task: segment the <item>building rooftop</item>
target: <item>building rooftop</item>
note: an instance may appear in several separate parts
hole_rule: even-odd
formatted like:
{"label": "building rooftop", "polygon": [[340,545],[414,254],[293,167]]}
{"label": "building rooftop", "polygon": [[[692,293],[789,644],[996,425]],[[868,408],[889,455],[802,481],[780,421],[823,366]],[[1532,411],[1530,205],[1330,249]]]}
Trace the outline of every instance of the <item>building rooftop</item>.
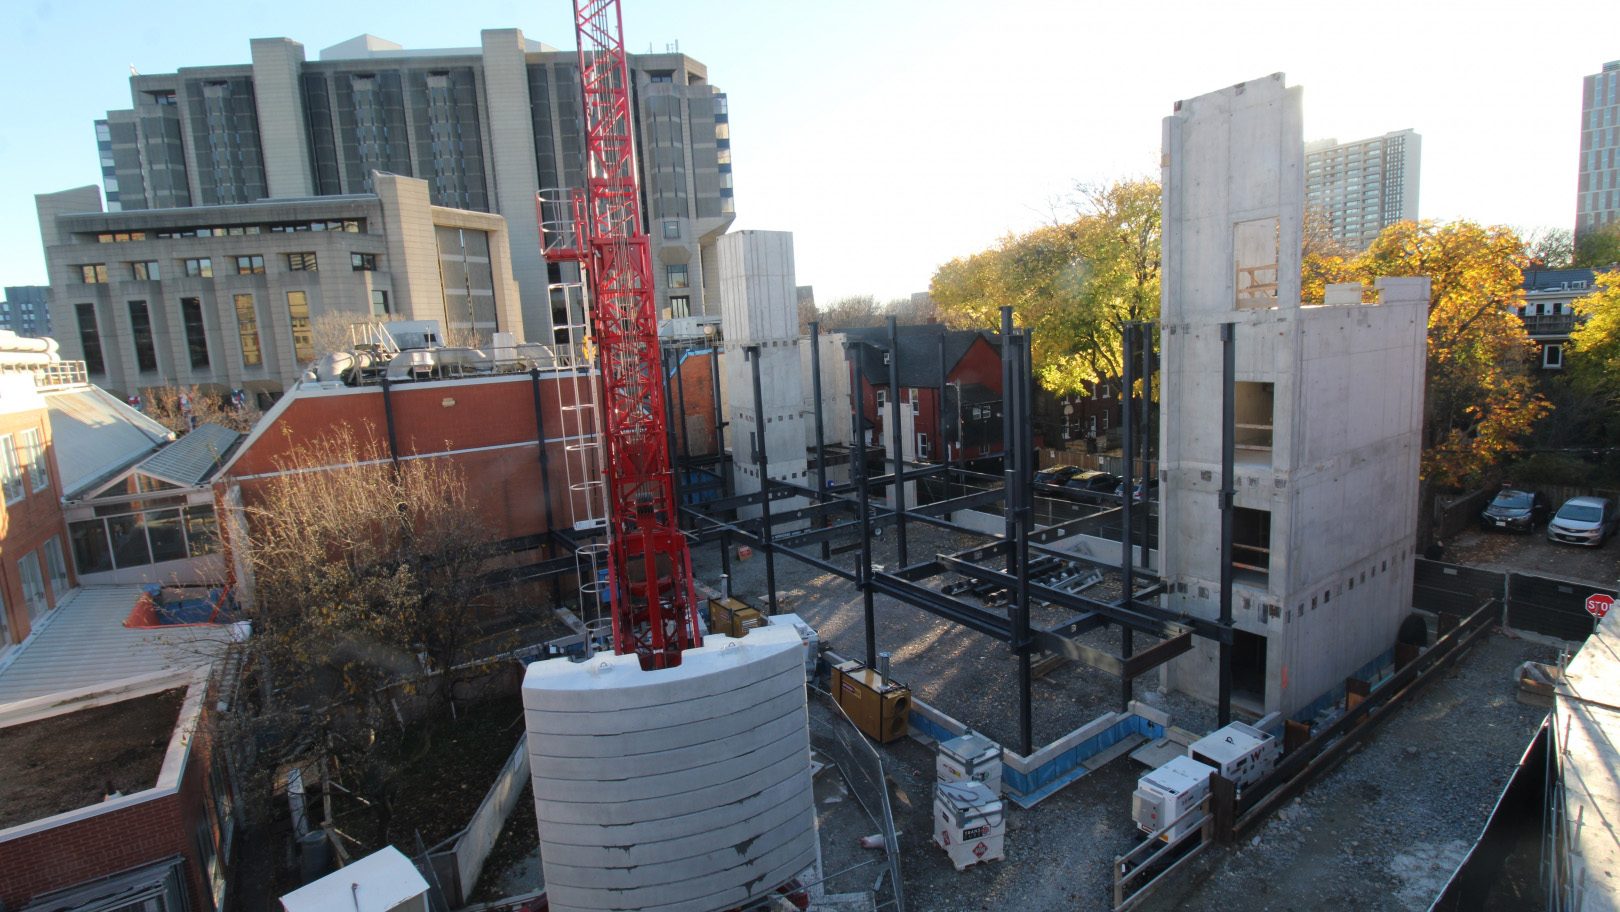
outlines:
{"label": "building rooftop", "polygon": [[1568,666],[1556,690],[1553,724],[1557,747],[1562,755],[1562,817],[1571,844],[1566,855],[1572,866],[1568,882],[1584,884],[1584,909],[1590,912],[1620,909],[1620,888],[1614,879],[1620,870],[1620,833],[1614,826],[1620,815],[1620,784],[1614,772],[1620,768],[1620,636],[1610,619],[1600,623]]}
{"label": "building rooftop", "polygon": [[173,439],[173,434],[165,427],[98,387],[87,384],[48,391],[45,395],[63,498],[73,499],[86,493],[100,482],[140,461]]}
{"label": "building rooftop", "polygon": [[[923,324],[897,327],[900,355],[900,383],[902,387],[935,388],[939,385],[939,338],[945,336],[945,363],[947,374],[956,367],[976,340],[981,337],[994,347],[999,345],[999,334],[977,330],[948,330],[941,324]],[[877,386],[886,386],[889,381],[889,371],[882,351],[869,347],[864,349],[863,368],[867,382]],[[886,349],[889,343],[888,327],[863,327],[843,331],[850,339],[862,341]]]}
{"label": "building rooftop", "polygon": [[1580,288],[1592,289],[1595,278],[1595,271],[1590,268],[1576,267],[1559,269],[1527,269],[1523,271],[1522,288],[1527,291],[1568,290],[1571,283],[1583,283]]}
{"label": "building rooftop", "polygon": [[137,468],[141,473],[181,487],[194,487],[207,480],[243,435],[222,425],[210,423],[201,425],[164,447],[141,463]]}
{"label": "building rooftop", "polygon": [[71,591],[55,610],[43,618],[30,637],[6,656],[6,663],[0,666],[0,705],[51,695],[100,689],[129,680],[197,670],[215,659],[231,637],[231,628],[215,626],[133,629],[122,626],[142,591],[140,586],[86,587]]}

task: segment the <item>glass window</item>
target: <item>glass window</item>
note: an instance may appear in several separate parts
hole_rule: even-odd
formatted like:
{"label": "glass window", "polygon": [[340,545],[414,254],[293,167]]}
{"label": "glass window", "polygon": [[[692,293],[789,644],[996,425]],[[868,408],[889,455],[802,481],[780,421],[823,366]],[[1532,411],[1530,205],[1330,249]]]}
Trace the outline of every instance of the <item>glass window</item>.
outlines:
{"label": "glass window", "polygon": [[157,361],[150,317],[146,301],[128,301],[131,324],[131,334],[139,371],[148,372],[157,371]]}
{"label": "glass window", "polygon": [[372,253],[351,253],[351,266],[354,271],[375,271],[377,268],[377,255]]}
{"label": "glass window", "polygon": [[31,428],[21,431],[20,436],[23,462],[28,474],[32,492],[38,492],[47,489],[50,485],[50,478],[47,455],[40,432],[36,429]]}
{"label": "glass window", "polygon": [[193,297],[181,298],[181,308],[191,368],[206,368],[210,365],[205,324],[200,299]]}
{"label": "glass window", "polygon": [[387,290],[373,290],[371,293],[372,311],[372,315],[377,316],[384,316],[390,313]]}
{"label": "glass window", "polygon": [[263,363],[253,298],[252,294],[238,294],[233,297],[239,326],[239,333],[244,366],[254,366]]}
{"label": "glass window", "polygon": [[99,335],[94,304],[81,303],[74,306],[79,325],[81,346],[87,371],[92,374],[105,374],[105,365]]}
{"label": "glass window", "polygon": [[136,261],[130,263],[132,279],[136,281],[160,281],[160,267],[158,261]]}
{"label": "glass window", "polygon": [[69,587],[69,580],[60,536],[54,536],[45,543],[46,568],[52,593],[58,602]]}
{"label": "glass window", "polygon": [[690,296],[670,296],[670,315],[675,318],[680,318],[690,316]]}
{"label": "glass window", "polygon": [[3,596],[0,596],[0,649],[10,645],[14,642],[11,635],[8,618]]}
{"label": "glass window", "polygon": [[148,544],[143,514],[128,514],[119,516],[108,517],[105,521],[116,567],[121,568],[146,565],[152,563],[151,552]]}
{"label": "glass window", "polygon": [[185,273],[189,277],[206,277],[211,278],[213,274],[211,262],[211,258],[193,258],[184,260]]}
{"label": "glass window", "polygon": [[18,562],[19,576],[30,621],[36,620],[47,612],[49,604],[37,554],[32,552],[23,556]]}
{"label": "glass window", "polygon": [[180,510],[149,511],[143,514],[147,533],[149,538],[153,562],[182,559],[187,556]]}
{"label": "glass window", "polygon": [[666,266],[666,284],[671,288],[689,288],[689,273],[687,264],[671,264]]}
{"label": "glass window", "polygon": [[14,440],[11,435],[0,437],[0,485],[3,489],[5,501],[9,504],[20,500],[25,493],[21,465]]}
{"label": "glass window", "polygon": [[213,506],[203,505],[185,507],[184,511],[186,535],[191,556],[215,553],[219,550],[219,544],[215,512]]}
{"label": "glass window", "polygon": [[311,272],[318,271],[317,256],[315,252],[299,252],[286,254],[288,270],[293,271],[306,271]]}
{"label": "glass window", "polygon": [[680,224],[678,220],[674,219],[668,219],[663,221],[663,237],[666,239],[676,239],[680,238]]}
{"label": "glass window", "polygon": [[109,281],[106,264],[85,264],[77,267],[82,284],[105,284]]}
{"label": "glass window", "polygon": [[238,275],[265,274],[264,259],[262,255],[244,255],[235,257]]}
{"label": "glass window", "polygon": [[300,364],[313,360],[315,356],[307,296],[305,291],[288,291],[287,300],[295,357]]}

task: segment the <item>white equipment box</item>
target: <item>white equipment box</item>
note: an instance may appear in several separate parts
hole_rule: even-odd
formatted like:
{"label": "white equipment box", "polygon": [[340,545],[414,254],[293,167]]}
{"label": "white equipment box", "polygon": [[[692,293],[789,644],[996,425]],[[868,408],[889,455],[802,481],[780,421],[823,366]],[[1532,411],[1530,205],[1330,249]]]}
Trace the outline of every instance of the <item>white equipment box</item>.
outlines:
{"label": "white equipment box", "polygon": [[983,783],[968,781],[955,783],[936,783],[934,804],[934,837],[936,844],[944,848],[956,869],[960,871],[974,864],[1004,858],[1005,815],[1003,803]]}
{"label": "white equipment box", "polygon": [[[1141,831],[1151,834],[1165,827],[1193,808],[1208,794],[1210,775],[1215,772],[1214,768],[1187,757],[1176,757],[1140,778],[1132,799],[1132,816]],[[1201,825],[1201,818],[1194,814],[1178,822],[1160,837],[1166,841],[1173,841]]]}
{"label": "white equipment box", "polygon": [[936,760],[936,772],[938,783],[953,783],[973,781],[982,783],[995,795],[1001,794],[1002,752],[1000,746],[981,735],[970,731],[963,735],[939,744]]}
{"label": "white equipment box", "polygon": [[1281,753],[1281,746],[1277,738],[1243,722],[1234,722],[1190,744],[1188,751],[1189,757],[1216,769],[1222,777],[1230,780],[1239,788],[1252,784],[1274,769]]}
{"label": "white equipment box", "polygon": [[819,661],[819,636],[816,630],[795,613],[784,613],[769,617],[767,624],[775,626],[791,626],[797,630],[805,651],[805,668],[807,681],[814,681]]}

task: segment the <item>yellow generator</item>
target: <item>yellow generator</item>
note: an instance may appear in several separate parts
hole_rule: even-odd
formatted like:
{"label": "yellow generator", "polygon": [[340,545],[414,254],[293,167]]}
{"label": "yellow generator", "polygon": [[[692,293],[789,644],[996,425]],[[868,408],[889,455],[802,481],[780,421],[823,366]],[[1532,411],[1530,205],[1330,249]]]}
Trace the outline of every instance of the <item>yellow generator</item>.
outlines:
{"label": "yellow generator", "polygon": [[875,671],[856,661],[847,661],[834,667],[831,672],[830,687],[832,696],[859,730],[879,743],[889,743],[907,734],[911,696],[909,687],[884,678]]}

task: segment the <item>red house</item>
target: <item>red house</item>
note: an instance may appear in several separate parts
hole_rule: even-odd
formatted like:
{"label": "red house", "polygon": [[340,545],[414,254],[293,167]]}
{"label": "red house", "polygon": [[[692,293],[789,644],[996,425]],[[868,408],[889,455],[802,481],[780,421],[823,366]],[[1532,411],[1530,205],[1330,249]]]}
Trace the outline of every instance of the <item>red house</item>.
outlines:
{"label": "red house", "polygon": [[[999,334],[973,330],[948,330],[937,324],[898,327],[899,384],[901,400],[911,404],[915,417],[915,453],[923,462],[970,461],[1003,452],[1002,405],[1003,389]],[[846,330],[849,341],[868,343],[854,348],[863,359],[862,410],[874,434],[883,436],[890,392],[889,335],[886,326]],[[886,437],[871,437],[868,442],[879,446]]]}

